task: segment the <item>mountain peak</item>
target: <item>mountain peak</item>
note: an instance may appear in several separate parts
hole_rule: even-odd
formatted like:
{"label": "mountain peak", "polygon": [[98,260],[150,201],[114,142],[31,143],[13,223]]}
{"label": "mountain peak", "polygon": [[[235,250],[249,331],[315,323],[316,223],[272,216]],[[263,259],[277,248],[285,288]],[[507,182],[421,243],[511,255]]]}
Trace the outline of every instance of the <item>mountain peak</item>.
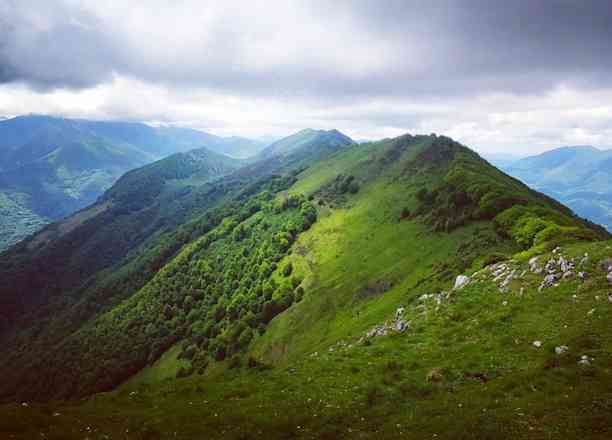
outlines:
{"label": "mountain peak", "polygon": [[328,130],[318,130],[310,128],[306,128],[273,143],[263,150],[261,157],[284,156],[300,152],[303,154],[310,150],[325,148],[328,153],[355,143],[351,138],[345,135],[336,129]]}

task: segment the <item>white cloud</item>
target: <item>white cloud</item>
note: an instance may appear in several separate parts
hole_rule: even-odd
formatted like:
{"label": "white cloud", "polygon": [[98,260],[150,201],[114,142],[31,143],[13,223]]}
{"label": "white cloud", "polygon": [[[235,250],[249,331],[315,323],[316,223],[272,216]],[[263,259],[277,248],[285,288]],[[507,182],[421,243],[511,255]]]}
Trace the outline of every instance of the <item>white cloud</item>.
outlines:
{"label": "white cloud", "polygon": [[[565,144],[588,143],[607,147],[612,131],[612,83],[608,83],[610,61],[600,53],[612,44],[607,18],[611,13],[604,3],[581,9],[583,15],[561,6],[544,14],[533,14],[528,2],[513,4],[475,1],[461,8],[451,2],[390,2],[383,7],[375,1],[234,1],[216,2],[155,0],[144,2],[77,0],[10,0],[0,5],[0,24],[7,31],[0,35],[0,114],[49,113],[71,117],[138,120],[186,125],[220,134],[261,135],[283,135],[306,127],[337,128],[358,139],[389,137],[406,132],[447,134],[480,151],[534,152]],[[571,37],[551,32],[561,26],[574,25]]]}

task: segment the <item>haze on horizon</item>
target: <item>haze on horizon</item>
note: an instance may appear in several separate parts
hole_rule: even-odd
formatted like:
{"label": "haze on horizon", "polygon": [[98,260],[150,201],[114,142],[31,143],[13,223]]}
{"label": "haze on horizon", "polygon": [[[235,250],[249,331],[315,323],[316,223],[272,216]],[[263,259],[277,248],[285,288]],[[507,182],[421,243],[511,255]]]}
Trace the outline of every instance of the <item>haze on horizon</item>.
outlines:
{"label": "haze on horizon", "polygon": [[376,139],[405,133],[444,133],[484,153],[530,154],[562,145],[612,146],[612,4],[608,1],[533,0],[413,1],[242,1],[202,2],[193,0],[134,2],[77,0],[3,0],[0,4],[0,115],[39,113],[78,118],[131,120],[193,127],[221,135],[282,136],[306,127],[328,129],[337,128],[356,139]]}

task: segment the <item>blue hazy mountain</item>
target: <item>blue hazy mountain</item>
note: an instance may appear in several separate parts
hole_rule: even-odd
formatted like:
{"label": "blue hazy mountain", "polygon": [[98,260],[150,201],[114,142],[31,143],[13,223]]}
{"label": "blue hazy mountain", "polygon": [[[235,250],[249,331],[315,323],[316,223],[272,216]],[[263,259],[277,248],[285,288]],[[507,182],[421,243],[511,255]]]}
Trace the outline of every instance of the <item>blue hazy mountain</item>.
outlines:
{"label": "blue hazy mountain", "polygon": [[257,154],[267,145],[264,141],[235,137],[220,137],[198,130],[174,127],[152,127],[142,123],[77,120],[38,115],[30,115],[0,120],[0,250],[16,242],[50,222],[62,218],[91,204],[125,172],[178,152],[183,152],[204,147],[213,152],[235,157],[244,157]]}
{"label": "blue hazy mountain", "polygon": [[591,146],[571,146],[554,149],[538,155],[528,157],[502,167],[503,170],[534,188],[562,202],[574,210],[577,214],[612,230],[612,150],[601,150]]}

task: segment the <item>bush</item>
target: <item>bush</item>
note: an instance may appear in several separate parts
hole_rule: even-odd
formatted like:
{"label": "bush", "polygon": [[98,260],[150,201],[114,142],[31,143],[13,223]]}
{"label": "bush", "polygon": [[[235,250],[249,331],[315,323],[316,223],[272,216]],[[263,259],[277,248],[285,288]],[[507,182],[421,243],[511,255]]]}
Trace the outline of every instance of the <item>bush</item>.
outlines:
{"label": "bush", "polygon": [[292,264],[293,263],[289,262],[284,266],[282,273],[284,277],[287,277],[291,275],[293,268]]}
{"label": "bush", "polygon": [[192,375],[194,371],[193,367],[180,367],[176,374],[176,378],[178,379],[187,377]]}
{"label": "bush", "polygon": [[239,368],[241,365],[241,358],[239,354],[235,354],[230,358],[229,363],[229,368],[232,369]]}
{"label": "bush", "polygon": [[179,354],[178,359],[182,359],[191,360],[193,359],[197,351],[197,347],[194,345],[190,345],[190,346],[186,348]]}

